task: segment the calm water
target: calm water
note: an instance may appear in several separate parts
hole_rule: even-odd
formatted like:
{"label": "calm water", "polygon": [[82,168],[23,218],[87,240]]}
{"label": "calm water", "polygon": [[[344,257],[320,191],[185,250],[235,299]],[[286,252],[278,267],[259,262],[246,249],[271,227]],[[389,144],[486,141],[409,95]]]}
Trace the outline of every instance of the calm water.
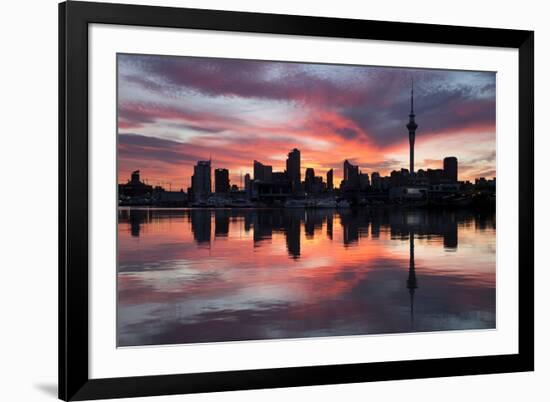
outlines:
{"label": "calm water", "polygon": [[243,210],[150,210],[121,208],[119,212],[118,325],[118,346],[185,343],[264,339],[495,328],[495,213],[453,212],[437,212],[422,210]]}

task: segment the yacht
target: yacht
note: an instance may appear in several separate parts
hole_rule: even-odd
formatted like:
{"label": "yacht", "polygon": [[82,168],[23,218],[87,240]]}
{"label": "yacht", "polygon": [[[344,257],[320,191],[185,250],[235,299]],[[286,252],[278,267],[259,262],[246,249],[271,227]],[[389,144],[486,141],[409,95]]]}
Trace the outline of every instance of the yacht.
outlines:
{"label": "yacht", "polygon": [[227,207],[234,208],[248,208],[255,207],[253,203],[247,200],[243,199],[236,199],[229,201],[226,205]]}
{"label": "yacht", "polygon": [[291,200],[287,200],[284,205],[285,208],[305,208],[309,205],[308,204],[306,200],[302,200],[290,199]]}
{"label": "yacht", "polygon": [[317,208],[335,208],[339,205],[338,204],[335,199],[322,199],[317,202],[316,205]]}
{"label": "yacht", "polygon": [[348,208],[350,207],[350,203],[346,200],[342,200],[338,202],[337,205],[338,208]]}

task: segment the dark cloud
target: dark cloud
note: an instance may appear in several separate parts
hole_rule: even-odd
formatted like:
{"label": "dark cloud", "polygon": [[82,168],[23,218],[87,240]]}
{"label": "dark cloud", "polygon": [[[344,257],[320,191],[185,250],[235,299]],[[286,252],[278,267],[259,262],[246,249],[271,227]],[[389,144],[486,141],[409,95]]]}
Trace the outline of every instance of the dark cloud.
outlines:
{"label": "dark cloud", "polygon": [[[297,104],[312,111],[312,120],[316,120],[342,139],[359,141],[366,140],[375,145],[382,147],[404,141],[409,110],[411,78],[414,78],[416,119],[419,126],[417,136],[444,135],[453,132],[473,132],[494,131],[496,114],[495,99],[495,73],[358,66],[328,65],[231,59],[161,56],[120,55],[121,84],[130,83],[165,96],[171,96],[179,92],[182,99],[190,92],[209,97],[232,97],[288,102]],[[121,124],[133,127],[137,124],[148,124],[154,120],[155,109],[150,114],[128,110],[120,105]],[[322,119],[326,113],[337,114],[351,124],[334,125]],[[204,130],[215,132],[220,128],[209,123],[217,114],[210,112],[207,119],[196,120],[196,126],[211,126]],[[176,114],[164,114],[165,118],[190,118]]]}
{"label": "dark cloud", "polygon": [[185,152],[184,145],[178,142],[159,138],[133,134],[118,134],[118,154],[120,159],[147,160],[153,160],[165,163],[178,165],[184,162],[195,162],[198,156]]}
{"label": "dark cloud", "polygon": [[352,128],[348,127],[343,127],[341,128],[337,128],[336,127],[335,132],[341,136],[347,139],[353,139],[358,137],[360,133],[356,130]]}

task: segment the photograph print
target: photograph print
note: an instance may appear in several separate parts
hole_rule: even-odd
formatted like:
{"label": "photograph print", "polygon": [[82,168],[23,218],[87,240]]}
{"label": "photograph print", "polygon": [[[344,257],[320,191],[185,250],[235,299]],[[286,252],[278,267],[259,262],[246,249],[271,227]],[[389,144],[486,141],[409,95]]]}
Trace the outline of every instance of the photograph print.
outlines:
{"label": "photograph print", "polygon": [[119,347],[345,336],[359,336],[444,331],[495,330],[496,324],[496,74],[488,72],[159,55],[117,54],[117,173],[118,177],[117,274],[117,343]]}

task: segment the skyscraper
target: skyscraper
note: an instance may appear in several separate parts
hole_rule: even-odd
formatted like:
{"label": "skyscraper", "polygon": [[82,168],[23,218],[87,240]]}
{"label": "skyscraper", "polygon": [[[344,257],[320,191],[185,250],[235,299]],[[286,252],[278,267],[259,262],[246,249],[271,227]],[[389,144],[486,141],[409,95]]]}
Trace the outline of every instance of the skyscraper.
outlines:
{"label": "skyscraper", "polygon": [[379,172],[374,172],[371,174],[372,188],[376,190],[380,190],[381,188],[381,178]]}
{"label": "skyscraper", "polygon": [[286,168],[287,174],[292,186],[292,191],[296,192],[300,191],[301,185],[301,169],[300,152],[298,149],[294,148],[288,155],[286,163]]}
{"label": "skyscraper", "polygon": [[444,177],[452,182],[457,182],[458,177],[457,172],[458,174],[458,162],[456,157],[445,157],[443,161],[443,163]]}
{"label": "skyscraper", "polygon": [[359,166],[351,164],[348,160],[345,160],[343,165],[344,169],[344,178],[346,189],[353,190],[358,190],[360,185],[359,180]]}
{"label": "skyscraper", "polygon": [[261,162],[254,160],[253,170],[254,174],[254,180],[257,180],[269,182],[272,180],[272,166],[267,165],[263,165]]}
{"label": "skyscraper", "polygon": [[315,176],[314,169],[312,168],[306,168],[305,174],[305,178],[304,182],[305,186],[305,191],[309,193],[310,192],[312,192],[313,185]]}
{"label": "skyscraper", "polygon": [[228,193],[230,188],[229,173],[228,169],[217,168],[219,169],[215,169],[215,192],[218,193]]}
{"label": "skyscraper", "polygon": [[418,127],[415,121],[414,107],[413,100],[414,90],[413,83],[411,83],[411,108],[409,116],[409,121],[406,127],[409,132],[410,156],[410,168],[409,170],[410,174],[414,174],[414,150],[415,136],[415,132]]}
{"label": "skyscraper", "polygon": [[211,161],[209,160],[207,161],[198,161],[197,165],[194,166],[194,173],[192,177],[192,190],[195,201],[209,195],[211,192]]}
{"label": "skyscraper", "polygon": [[365,173],[359,172],[359,179],[360,189],[363,191],[368,189],[370,185],[370,182],[368,173]]}
{"label": "skyscraper", "polygon": [[331,169],[327,172],[326,176],[327,180],[327,190],[331,191],[334,189],[333,178],[333,169]]}

